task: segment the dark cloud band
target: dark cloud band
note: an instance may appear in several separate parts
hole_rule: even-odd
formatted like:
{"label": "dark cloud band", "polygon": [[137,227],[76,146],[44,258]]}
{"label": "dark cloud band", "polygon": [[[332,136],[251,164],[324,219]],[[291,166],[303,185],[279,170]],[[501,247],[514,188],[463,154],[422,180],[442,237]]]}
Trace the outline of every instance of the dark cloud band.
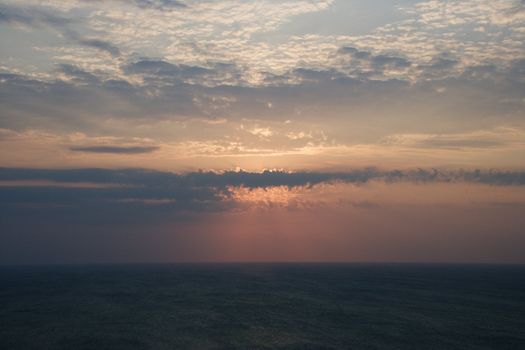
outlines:
{"label": "dark cloud band", "polygon": [[76,152],[102,153],[123,154],[133,154],[150,153],[155,151],[159,149],[159,147],[153,146],[146,146],[148,147],[140,146],[127,147],[115,146],[86,146],[84,147],[71,147],[70,150]]}
{"label": "dark cloud band", "polygon": [[235,192],[232,188],[242,187],[250,189],[284,186],[291,188],[308,187],[323,183],[339,183],[364,184],[373,181],[382,181],[388,183],[404,182],[419,183],[473,183],[502,186],[525,186],[525,171],[442,171],[433,169],[399,170],[386,171],[370,168],[337,173],[266,171],[260,173],[227,171],[222,173],[206,172],[195,172],[180,174],[141,169],[72,169],[66,170],[46,169],[0,168],[0,219],[14,216],[52,213],[59,216],[72,215],[88,222],[93,216],[127,218],[133,212],[139,217],[146,214],[156,215],[161,208],[178,213],[220,212],[229,210],[242,204],[236,201]]}
{"label": "dark cloud band", "polygon": [[[181,174],[142,169],[122,169],[118,170],[104,169],[38,169],[16,168],[0,168],[0,181],[37,180],[45,180],[61,182],[84,182],[129,185],[137,185],[151,187],[170,187],[179,186],[224,188],[230,186],[242,186],[250,188],[258,188],[278,186],[286,186],[290,187],[307,186],[328,182],[365,183],[372,181],[432,183],[445,182],[462,182],[506,186],[520,186],[525,185],[525,171],[477,170],[466,170],[446,171],[434,169],[394,170],[381,170],[374,168],[359,169],[346,172],[302,172],[268,171],[261,172],[229,171],[220,173],[212,172],[194,172]],[[156,147],[77,147],[77,151],[98,152],[127,153],[152,152]]]}

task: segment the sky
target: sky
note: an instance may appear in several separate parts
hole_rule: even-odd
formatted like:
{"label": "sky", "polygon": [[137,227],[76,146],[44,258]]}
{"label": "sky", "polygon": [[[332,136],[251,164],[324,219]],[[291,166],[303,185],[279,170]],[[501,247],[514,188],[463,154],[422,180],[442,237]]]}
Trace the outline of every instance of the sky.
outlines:
{"label": "sky", "polygon": [[171,262],[290,261],[340,262],[347,261],[525,263],[525,44],[525,0],[109,0],[0,0],[0,264]]}

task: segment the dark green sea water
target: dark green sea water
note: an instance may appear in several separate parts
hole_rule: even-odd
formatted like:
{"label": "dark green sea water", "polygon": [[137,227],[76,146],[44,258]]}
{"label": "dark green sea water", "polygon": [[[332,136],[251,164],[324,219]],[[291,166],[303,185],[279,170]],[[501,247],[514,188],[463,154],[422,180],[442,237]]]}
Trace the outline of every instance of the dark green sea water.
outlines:
{"label": "dark green sea water", "polygon": [[525,266],[457,265],[348,264],[203,264],[197,265],[54,266],[50,267],[0,267],[0,349],[312,349],[525,349]]}

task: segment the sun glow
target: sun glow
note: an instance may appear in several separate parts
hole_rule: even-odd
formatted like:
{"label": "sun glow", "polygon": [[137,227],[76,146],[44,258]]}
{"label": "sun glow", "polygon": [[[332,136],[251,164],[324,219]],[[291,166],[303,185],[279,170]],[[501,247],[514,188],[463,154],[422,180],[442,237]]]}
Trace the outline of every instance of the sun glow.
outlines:
{"label": "sun glow", "polygon": [[234,187],[228,188],[232,199],[238,202],[252,204],[265,207],[279,206],[287,206],[294,202],[301,201],[303,189],[297,187],[293,188],[290,188],[286,186],[272,186],[274,187],[258,188]]}

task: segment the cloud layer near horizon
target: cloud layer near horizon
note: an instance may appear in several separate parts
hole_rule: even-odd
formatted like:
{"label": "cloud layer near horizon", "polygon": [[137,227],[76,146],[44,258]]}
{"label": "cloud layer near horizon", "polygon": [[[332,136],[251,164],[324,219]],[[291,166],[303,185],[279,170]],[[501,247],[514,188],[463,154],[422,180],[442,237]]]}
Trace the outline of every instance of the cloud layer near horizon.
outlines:
{"label": "cloud layer near horizon", "polygon": [[[92,208],[113,207],[146,206],[165,207],[176,212],[191,212],[226,211],[242,208],[243,201],[254,202],[260,199],[270,204],[288,204],[290,198],[297,204],[297,193],[310,192],[309,205],[324,203],[326,186],[360,186],[382,183],[388,186],[396,184],[425,185],[444,184],[482,185],[509,187],[515,186],[520,187],[525,186],[525,172],[479,171],[442,171],[434,169],[398,170],[359,169],[347,172],[331,173],[270,171],[256,173],[241,171],[230,171],[219,173],[205,171],[181,174],[141,169],[123,169],[119,170],[99,169],[38,169],[0,168],[0,192],[4,199],[1,204],[5,216],[9,216],[12,211],[39,210],[79,210],[86,207]],[[360,203],[344,197],[348,194],[341,194],[337,202],[330,204],[336,206],[346,200],[353,204]]]}
{"label": "cloud layer near horizon", "polygon": [[69,170],[0,168],[0,221],[3,229],[0,234],[0,263],[22,263],[219,261],[438,261],[523,262],[523,210],[525,206],[525,174],[521,172],[445,171],[416,169],[411,171],[363,169],[342,173],[283,172],[277,171],[254,173],[240,171],[219,173],[203,172],[180,174],[137,169],[73,169]]}

